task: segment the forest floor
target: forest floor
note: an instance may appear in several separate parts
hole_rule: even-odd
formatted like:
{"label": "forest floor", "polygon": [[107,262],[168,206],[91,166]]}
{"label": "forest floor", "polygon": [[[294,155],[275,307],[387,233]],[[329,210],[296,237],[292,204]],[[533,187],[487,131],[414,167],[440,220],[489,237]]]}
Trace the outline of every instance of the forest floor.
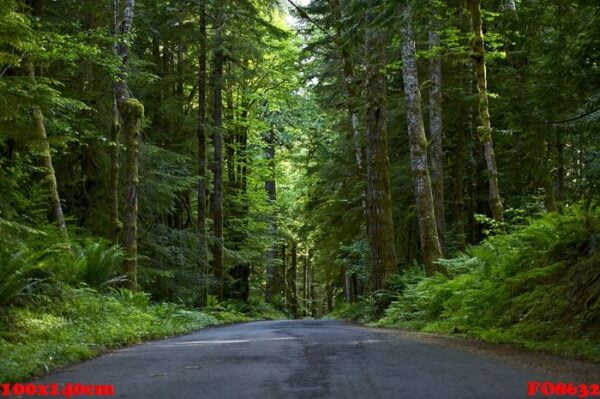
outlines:
{"label": "forest floor", "polygon": [[281,321],[254,322],[218,327],[211,327],[183,336],[151,342],[123,349],[71,367],[33,382],[45,384],[75,382],[90,384],[113,384],[116,397],[139,398],[157,397],[198,398],[460,398],[474,397],[497,398],[527,398],[528,381],[545,381],[583,383],[597,383],[600,366],[589,363],[566,360],[538,354],[453,338],[394,330],[369,328],[332,320],[288,320]]}

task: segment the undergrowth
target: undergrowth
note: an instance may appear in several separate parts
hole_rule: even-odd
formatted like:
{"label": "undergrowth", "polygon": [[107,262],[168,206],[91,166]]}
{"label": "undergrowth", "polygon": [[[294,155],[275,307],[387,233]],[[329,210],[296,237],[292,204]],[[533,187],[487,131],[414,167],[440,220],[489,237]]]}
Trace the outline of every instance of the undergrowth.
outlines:
{"label": "undergrowth", "polygon": [[399,277],[405,283],[381,318],[374,316],[371,299],[364,299],[357,304],[346,305],[333,313],[333,317],[350,319],[379,326],[406,328],[429,332],[464,335],[496,343],[509,343],[530,349],[600,361],[600,234],[600,211],[596,208],[584,212],[578,207],[570,207],[561,214],[547,214],[512,232],[491,237],[480,245],[471,248],[458,257],[442,261],[449,271],[449,276],[439,275],[427,278],[419,271],[412,270]]}
{"label": "undergrowth", "polygon": [[148,294],[120,289],[115,289],[103,294],[91,288],[75,288],[66,285],[53,295],[30,295],[18,306],[12,306],[0,311],[0,382],[17,382],[68,364],[95,356],[107,350],[125,345],[138,343],[144,340],[160,338],[182,333],[212,325],[261,319],[271,316],[283,316],[272,311],[265,316],[257,312],[246,314],[232,306],[227,309],[195,311],[170,303],[151,304]]}

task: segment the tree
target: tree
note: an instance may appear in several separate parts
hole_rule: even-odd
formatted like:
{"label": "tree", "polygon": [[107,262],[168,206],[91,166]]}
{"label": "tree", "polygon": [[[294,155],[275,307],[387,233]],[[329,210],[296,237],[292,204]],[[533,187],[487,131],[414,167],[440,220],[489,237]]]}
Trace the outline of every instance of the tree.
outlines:
{"label": "tree", "polygon": [[224,5],[220,4],[215,11],[215,31],[212,72],[213,92],[212,115],[212,142],[214,150],[214,157],[212,165],[213,181],[212,213],[215,241],[212,246],[213,264],[213,268],[217,282],[216,294],[221,301],[224,297],[223,229],[223,182],[222,178],[223,172],[222,127],[222,93],[223,85],[224,43],[225,15]]}
{"label": "tree", "polygon": [[[39,106],[34,106],[31,113],[34,143],[36,149],[41,159],[47,185],[50,197],[50,202],[53,215],[60,231],[66,243],[70,241],[64,216],[52,159],[51,151],[46,132],[44,120],[44,116]],[[35,84],[35,70],[31,60],[27,65],[28,74],[33,84]]]}
{"label": "tree", "polygon": [[435,208],[429,175],[427,157],[427,141],[425,135],[421,110],[421,100],[416,62],[415,47],[412,24],[412,7],[407,3],[402,6],[401,12],[402,16],[401,32],[402,36],[402,65],[405,97],[407,104],[407,118],[411,165],[419,226],[419,234],[426,274],[431,275],[440,269],[433,263],[443,255],[438,237]]}
{"label": "tree", "polygon": [[383,34],[374,22],[378,1],[372,0],[366,13],[367,32],[365,45],[366,61],[366,133],[367,193],[366,197],[368,234],[371,250],[372,274],[371,278],[373,289],[381,289],[385,286],[386,277],[396,269],[396,258],[393,221],[392,217],[386,118],[386,84],[383,72],[385,63],[384,45]]}
{"label": "tree", "polygon": [[198,122],[197,129],[198,151],[197,157],[198,163],[198,187],[197,210],[198,215],[197,220],[198,248],[198,265],[204,277],[201,298],[203,302],[208,292],[206,276],[208,275],[208,245],[206,223],[206,194],[207,186],[206,181],[207,177],[206,170],[206,107],[207,55],[206,5],[204,1],[200,1],[199,10],[199,45],[198,68]]}
{"label": "tree", "polygon": [[[109,137],[111,146],[110,157],[110,197],[111,203],[110,212],[111,236],[114,243],[118,244],[120,234],[122,230],[123,226],[119,218],[119,174],[120,166],[119,162],[120,144],[120,133],[121,127],[119,110],[119,106],[117,100],[117,93],[115,84],[113,97],[112,118]],[[120,31],[118,17],[119,13],[119,0],[113,0],[113,20],[114,38],[113,51],[117,55]]]}
{"label": "tree", "polygon": [[492,138],[492,131],[488,101],[487,78],[483,29],[483,24],[481,14],[481,0],[468,0],[467,4],[471,15],[471,24],[473,36],[471,44],[472,48],[471,57],[473,61],[479,97],[479,115],[481,124],[477,129],[478,135],[480,140],[483,144],[488,177],[489,191],[489,202],[493,218],[500,223],[504,220],[502,201],[500,195],[498,181],[498,174]]}
{"label": "tree", "polygon": [[445,221],[444,198],[444,161],[443,138],[442,101],[442,63],[440,53],[440,41],[439,34],[437,30],[439,24],[437,20],[439,18],[435,9],[436,5],[432,1],[434,10],[431,20],[428,36],[429,50],[434,53],[431,55],[429,69],[430,82],[429,91],[429,133],[431,141],[429,155],[431,175],[431,182],[438,236],[442,251],[444,250],[446,224]]}
{"label": "tree", "polygon": [[117,79],[115,83],[115,96],[120,115],[123,119],[123,126],[125,138],[126,154],[126,204],[124,230],[124,243],[125,251],[124,270],[128,278],[127,286],[133,290],[137,290],[137,277],[138,255],[137,241],[138,195],[139,172],[138,168],[139,146],[141,122],[144,115],[144,107],[138,100],[130,96],[127,79],[128,74],[129,44],[134,14],[135,0],[126,0],[123,13],[123,17],[120,26],[119,35],[115,51],[121,62]]}

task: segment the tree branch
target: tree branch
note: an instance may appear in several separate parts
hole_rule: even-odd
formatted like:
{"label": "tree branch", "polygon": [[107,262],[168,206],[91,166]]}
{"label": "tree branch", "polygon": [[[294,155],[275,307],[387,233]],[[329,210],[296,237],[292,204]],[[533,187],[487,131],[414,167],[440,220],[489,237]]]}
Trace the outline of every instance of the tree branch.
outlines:
{"label": "tree branch", "polygon": [[306,11],[296,4],[291,0],[287,0],[298,12],[301,17],[309,21],[310,22],[323,32],[330,38],[334,40],[336,40],[336,38],[331,34],[323,27],[318,23],[311,18]]}

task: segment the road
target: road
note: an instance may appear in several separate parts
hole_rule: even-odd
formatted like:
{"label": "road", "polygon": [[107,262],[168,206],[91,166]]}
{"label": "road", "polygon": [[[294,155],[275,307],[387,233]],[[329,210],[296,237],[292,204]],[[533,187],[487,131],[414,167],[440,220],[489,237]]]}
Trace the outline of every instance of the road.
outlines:
{"label": "road", "polygon": [[204,329],[185,336],[150,342],[116,351],[72,367],[33,382],[40,383],[79,382],[89,384],[114,384],[116,398],[224,398],[366,398],[370,399],[381,398],[527,398],[527,381],[546,379],[537,372],[509,364],[487,355],[408,338],[389,332],[328,320],[298,320],[257,322]]}

